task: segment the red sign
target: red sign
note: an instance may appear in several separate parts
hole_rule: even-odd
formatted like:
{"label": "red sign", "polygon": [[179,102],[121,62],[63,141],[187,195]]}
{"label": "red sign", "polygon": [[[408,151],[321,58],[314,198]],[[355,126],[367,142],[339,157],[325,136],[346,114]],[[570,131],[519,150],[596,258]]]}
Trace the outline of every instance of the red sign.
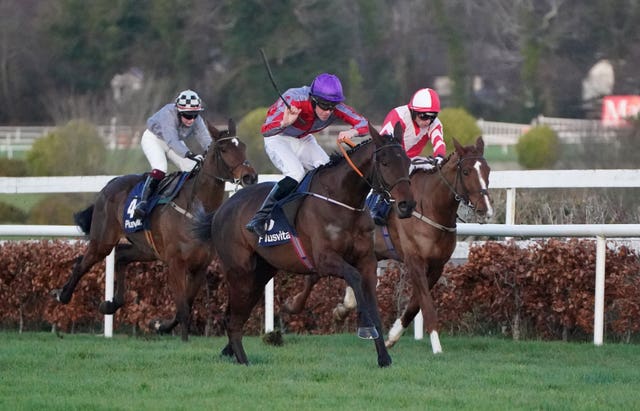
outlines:
{"label": "red sign", "polygon": [[627,119],[637,117],[640,112],[640,95],[622,95],[620,96],[604,96],[602,104],[602,124],[606,126],[621,126],[628,125]]}

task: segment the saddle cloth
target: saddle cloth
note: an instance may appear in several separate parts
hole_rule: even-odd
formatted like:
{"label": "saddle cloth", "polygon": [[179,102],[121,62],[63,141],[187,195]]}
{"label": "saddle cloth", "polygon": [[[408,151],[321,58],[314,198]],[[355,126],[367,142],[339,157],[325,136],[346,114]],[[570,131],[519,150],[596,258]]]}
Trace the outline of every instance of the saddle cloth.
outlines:
{"label": "saddle cloth", "polygon": [[[148,217],[156,206],[160,204],[165,204],[171,201],[179,192],[190,174],[189,172],[176,172],[168,175],[161,182],[158,188],[149,198],[146,216]],[[144,177],[139,183],[135,185],[128,195],[125,203],[123,215],[123,226],[125,233],[133,233],[145,229],[149,229],[149,218],[142,219],[134,217],[134,211],[139,200],[141,198],[144,181]]]}

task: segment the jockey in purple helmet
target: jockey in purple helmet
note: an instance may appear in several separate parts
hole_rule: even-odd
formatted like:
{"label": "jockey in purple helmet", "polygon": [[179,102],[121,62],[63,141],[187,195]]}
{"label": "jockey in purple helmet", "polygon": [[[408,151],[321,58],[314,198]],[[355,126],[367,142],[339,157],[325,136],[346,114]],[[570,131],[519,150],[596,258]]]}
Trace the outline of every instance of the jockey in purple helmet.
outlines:
{"label": "jockey in purple helmet", "polygon": [[368,134],[368,121],[351,107],[343,103],[345,99],[340,81],[336,75],[324,73],[317,76],[310,86],[289,89],[282,96],[290,104],[289,109],[280,98],[270,107],[261,131],[265,138],[264,143],[266,152],[272,162],[282,173],[285,177],[275,185],[262,205],[260,209],[246,226],[248,230],[264,237],[266,223],[274,204],[292,192],[308,171],[328,162],[330,158],[317,142],[313,134],[327,127],[339,119],[353,128],[341,132],[338,138],[342,140]]}

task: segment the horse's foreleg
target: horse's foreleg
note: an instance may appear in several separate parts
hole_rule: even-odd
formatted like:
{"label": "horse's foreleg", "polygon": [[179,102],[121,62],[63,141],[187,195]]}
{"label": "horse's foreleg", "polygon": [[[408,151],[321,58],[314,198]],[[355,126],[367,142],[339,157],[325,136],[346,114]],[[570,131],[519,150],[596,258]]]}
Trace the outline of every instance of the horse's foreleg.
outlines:
{"label": "horse's foreleg", "polygon": [[314,286],[319,280],[319,276],[316,274],[312,274],[305,277],[304,282],[304,286],[301,292],[295,295],[292,299],[288,300],[284,303],[282,308],[283,312],[290,314],[299,314],[304,308],[306,302]]}
{"label": "horse's foreleg", "polygon": [[[374,340],[378,356],[378,366],[383,367],[390,366],[392,362],[391,358],[386,348],[382,334],[382,326],[377,302],[376,289],[377,283],[376,262],[374,257],[371,265],[365,261],[361,268],[362,278],[361,282],[364,300],[364,304],[363,311],[367,311],[370,318],[378,331],[378,335],[374,337]],[[358,309],[360,306],[360,301],[358,301]]]}

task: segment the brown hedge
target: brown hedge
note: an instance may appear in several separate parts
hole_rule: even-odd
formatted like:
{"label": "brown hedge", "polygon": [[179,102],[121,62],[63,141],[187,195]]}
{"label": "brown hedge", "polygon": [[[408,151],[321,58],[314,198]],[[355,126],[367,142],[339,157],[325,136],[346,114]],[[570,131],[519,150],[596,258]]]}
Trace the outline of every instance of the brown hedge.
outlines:
{"label": "brown hedge", "polygon": [[[595,259],[595,242],[591,240],[552,240],[532,242],[527,248],[519,248],[514,243],[490,242],[472,247],[467,263],[460,265],[449,264],[433,292],[443,332],[477,334],[504,333],[515,338],[590,339],[593,331]],[[98,264],[81,280],[69,305],[58,304],[49,293],[52,289],[61,287],[69,274],[75,258],[84,251],[84,241],[8,241],[0,244],[0,326],[11,329],[27,330],[54,329],[70,332],[78,331],[101,332],[103,318],[96,308],[104,298],[104,264]],[[640,330],[640,275],[640,264],[637,254],[625,247],[606,250],[605,324],[607,338],[627,341]],[[156,263],[132,263],[128,270],[125,306],[114,317],[115,331],[129,333],[150,332],[148,325],[153,319],[173,317],[174,309],[164,264]],[[355,312],[342,323],[335,323],[331,311],[343,298],[345,282],[339,279],[325,278],[316,285],[304,311],[297,315],[279,314],[275,323],[287,332],[320,334],[355,331]],[[226,287],[212,262],[206,282],[194,305],[191,335],[223,335],[223,315],[226,305]],[[403,309],[407,299],[409,287],[400,264],[391,264],[379,281],[378,296],[384,327],[388,328]],[[275,308],[277,313],[284,301],[302,289],[303,276],[280,274],[276,276]],[[260,334],[264,321],[264,304],[259,303],[245,329],[248,334]]]}

